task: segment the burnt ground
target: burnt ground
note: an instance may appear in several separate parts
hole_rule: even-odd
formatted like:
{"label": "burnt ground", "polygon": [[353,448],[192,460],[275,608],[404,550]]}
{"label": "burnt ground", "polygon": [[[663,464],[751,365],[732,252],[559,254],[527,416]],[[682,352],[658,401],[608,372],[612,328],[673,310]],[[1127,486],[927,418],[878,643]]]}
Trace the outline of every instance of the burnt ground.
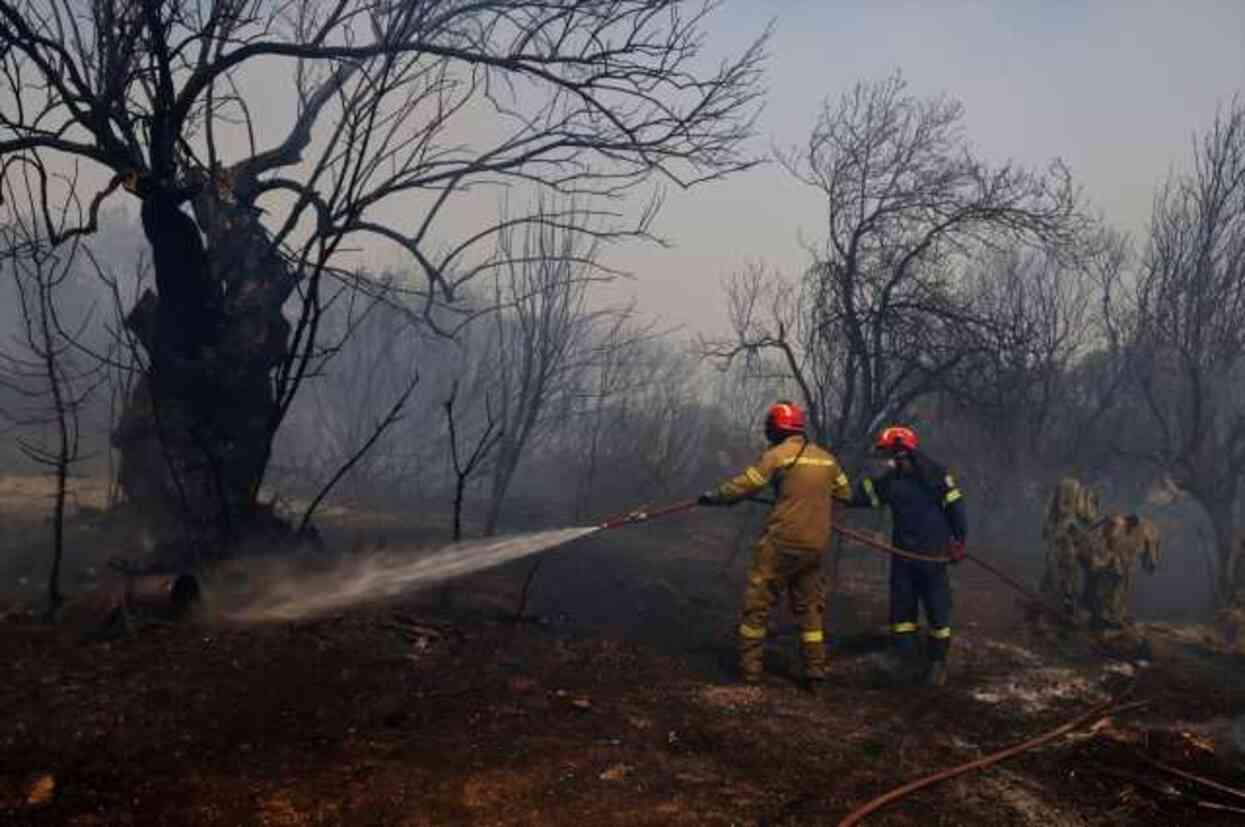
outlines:
{"label": "burnt ground", "polygon": [[845,561],[831,612],[833,676],[827,697],[808,697],[794,681],[795,636],[789,615],[775,614],[771,682],[761,688],[732,685],[726,669],[747,554],[732,555],[738,535],[721,522],[694,514],[661,527],[632,527],[539,556],[524,621],[509,617],[531,563],[525,561],[402,600],[293,624],[243,628],[223,626],[206,617],[175,624],[148,623],[111,640],[85,640],[82,622],[48,626],[16,607],[0,621],[0,823],[42,825],[192,824],[197,825],[834,825],[855,807],[898,785],[1038,735],[1131,686],[1130,699],[1147,702],[994,767],[927,787],[865,819],[868,825],[1038,825],[1237,824],[1245,822],[1245,800],[1154,767],[1152,761],[1238,788],[1245,786],[1245,760],[1230,731],[1245,729],[1245,662],[1217,650],[1207,633],[1195,627],[1152,626],[1150,661],[1104,660],[1077,643],[1039,636],[1026,624],[1014,597],[978,569],[957,571],[958,616],[952,685],[942,690],[887,688],[875,669],[884,606],[883,565],[872,558]]}

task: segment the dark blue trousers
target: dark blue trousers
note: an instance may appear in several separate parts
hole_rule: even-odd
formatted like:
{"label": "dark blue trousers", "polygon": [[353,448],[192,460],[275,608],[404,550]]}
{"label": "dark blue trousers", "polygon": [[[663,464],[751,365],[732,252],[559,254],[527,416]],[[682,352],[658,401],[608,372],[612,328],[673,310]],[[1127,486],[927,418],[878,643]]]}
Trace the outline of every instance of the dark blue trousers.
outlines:
{"label": "dark blue trousers", "polygon": [[951,637],[952,597],[947,563],[919,561],[893,557],[890,569],[890,621],[897,648],[904,654],[909,654],[915,650],[921,608],[923,607],[929,626],[929,653],[932,660],[945,660]]}

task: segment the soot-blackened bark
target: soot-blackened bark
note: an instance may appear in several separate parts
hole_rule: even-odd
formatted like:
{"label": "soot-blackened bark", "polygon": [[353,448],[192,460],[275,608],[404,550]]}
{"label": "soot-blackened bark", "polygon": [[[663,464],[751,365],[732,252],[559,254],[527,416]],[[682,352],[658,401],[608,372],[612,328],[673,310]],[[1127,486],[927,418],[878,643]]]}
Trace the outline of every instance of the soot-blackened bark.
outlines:
{"label": "soot-blackened bark", "polygon": [[195,199],[197,221],[179,207],[179,198],[164,191],[141,192],[143,228],[151,245],[157,292],[145,291],[125,321],[147,353],[149,369],[136,385],[113,437],[121,455],[119,484],[157,538],[156,563],[184,566],[227,554],[245,540],[286,540],[290,528],[258,504],[258,490],[267,462],[279,411],[270,375],[288,354],[289,325],[280,311],[293,285],[286,266],[251,211],[225,200],[215,188],[205,189]]}

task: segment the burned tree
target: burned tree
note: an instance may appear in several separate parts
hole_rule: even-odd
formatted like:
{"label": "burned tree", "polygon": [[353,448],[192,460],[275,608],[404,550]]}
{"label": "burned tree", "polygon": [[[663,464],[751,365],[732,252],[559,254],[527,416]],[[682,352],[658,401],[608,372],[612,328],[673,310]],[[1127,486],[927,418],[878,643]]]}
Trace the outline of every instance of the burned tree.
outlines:
{"label": "burned tree", "polygon": [[[662,343],[639,349],[634,357],[643,376],[631,394],[630,411],[618,423],[614,436],[630,453],[629,462],[641,471],[640,490],[648,500],[671,498],[680,489],[691,484],[691,476],[703,454],[706,442],[706,414],[693,361],[690,356]],[[625,467],[620,456],[617,467]]]}
{"label": "burned tree", "polygon": [[[373,495],[400,487],[408,497],[410,492],[398,483],[410,473],[415,443],[399,434],[404,428],[386,412],[395,400],[402,400],[401,420],[416,423],[436,414],[434,408],[415,399],[413,379],[418,376],[420,389],[426,388],[430,377],[435,378],[435,346],[441,339],[424,333],[410,321],[408,312],[393,290],[383,290],[367,297],[354,290],[343,294],[323,312],[319,332],[325,351],[333,353],[325,381],[311,383],[285,423],[272,473],[281,475],[285,486],[302,487],[312,480],[337,478],[346,496]],[[396,282],[396,277],[372,276],[375,284]],[[371,443],[375,448],[360,454],[360,447]],[[377,425],[385,424],[385,432],[377,436]],[[346,474],[337,474],[346,465],[351,466]]]}
{"label": "burned tree", "polygon": [[1108,296],[1130,382],[1130,399],[1135,401],[1132,432],[1123,434],[1116,448],[1131,459],[1140,459],[1203,507],[1214,529],[1221,601],[1245,599],[1245,582],[1241,582],[1236,510],[1245,473],[1245,279],[1245,105],[1238,101],[1216,117],[1209,130],[1195,139],[1192,170],[1172,176],[1155,199],[1149,235],[1135,287],[1119,279],[1108,284]]}
{"label": "burned tree", "polygon": [[592,363],[583,377],[580,393],[586,401],[579,432],[566,441],[573,458],[568,464],[577,478],[573,486],[575,494],[572,516],[575,521],[585,520],[598,504],[600,479],[616,480],[615,467],[611,465],[611,449],[619,445],[615,430],[626,415],[627,406],[635,390],[643,386],[642,367],[637,357],[640,346],[653,336],[652,324],[639,324],[634,321],[634,307],[626,307],[616,314],[594,336]]}
{"label": "burned tree", "polygon": [[1065,170],[1055,163],[1047,173],[1036,173],[1009,163],[994,167],[974,156],[963,133],[963,106],[945,96],[922,100],[909,94],[904,79],[896,75],[880,82],[860,83],[834,103],[826,102],[806,145],[779,156],[791,176],[824,196],[826,209],[825,239],[809,249],[813,261],[795,284],[757,266],[729,286],[735,340],[710,344],[708,352],[724,359],[765,350],[778,355],[808,407],[811,425],[820,438],[858,445],[880,418],[900,416],[918,399],[941,387],[971,350],[964,337],[977,317],[961,275],[965,264],[984,251],[1024,243],[1064,244],[1072,239],[1077,221],[1075,191]]}
{"label": "burned tree", "polygon": [[65,522],[70,470],[83,458],[80,426],[83,410],[105,378],[101,365],[79,351],[84,319],[72,319],[62,308],[73,285],[79,246],[75,240],[54,248],[36,214],[29,168],[26,175],[15,175],[0,182],[0,203],[10,208],[0,227],[0,248],[9,254],[0,258],[0,278],[10,279],[20,317],[20,332],[0,349],[0,387],[13,392],[20,404],[0,414],[18,428],[17,447],[33,462],[48,469],[54,479],[47,614],[54,618],[64,601],[59,582],[64,552]]}
{"label": "burned tree", "polygon": [[[26,157],[56,169],[82,163],[89,172],[69,185],[103,179],[90,201],[90,220],[60,236],[91,232],[101,204],[124,189],[140,200],[144,229],[152,247],[156,286],[128,313],[127,322],[146,350],[150,369],[138,384],[115,436],[122,458],[121,482],[130,501],[161,525],[165,549],[215,556],[256,531],[280,531],[257,505],[274,437],[303,379],[315,366],[325,286],[336,279],[366,291],[368,280],[351,276],[349,252],[362,244],[392,244],[420,269],[410,293],[426,307],[453,298],[466,281],[497,265],[491,243],[500,227],[554,221],[548,213],[480,224],[478,191],[485,186],[520,186],[576,195],[615,237],[646,234],[648,213],[630,223],[616,206],[628,192],[660,178],[688,186],[748,166],[740,144],[751,133],[762,42],[716,69],[700,69],[704,23],[713,6],[671,0],[591,0],[381,3],[372,0],[184,3],[171,0],[0,0],[0,67],[7,87],[0,103],[0,155]],[[294,90],[288,102],[264,97],[273,85]]]}
{"label": "burned tree", "polygon": [[455,479],[454,487],[452,539],[455,543],[462,539],[462,515],[466,489],[472,477],[485,463],[494,447],[504,436],[504,432],[493,418],[490,401],[486,392],[484,401],[486,421],[469,454],[464,458],[460,453],[458,429],[455,416],[455,406],[458,396],[459,384],[455,381],[443,406],[445,413],[450,449],[450,456]]}
{"label": "burned tree", "polygon": [[598,315],[587,307],[587,287],[603,273],[598,264],[598,241],[565,230],[560,220],[528,227],[522,234],[507,228],[499,236],[499,257],[507,263],[494,280],[494,327],[491,341],[497,424],[500,435],[494,451],[485,534],[496,534],[503,506],[521,459],[537,440],[548,433],[550,417],[566,407],[568,397],[576,393],[579,376],[591,358],[593,319]]}
{"label": "burned tree", "polygon": [[969,409],[992,443],[1006,452],[997,459],[1000,465],[1015,467],[1021,451],[1039,453],[1063,402],[1064,378],[1077,357],[1082,355],[1088,343],[1093,319],[1092,282],[1079,262],[1071,263],[1040,251],[1011,249],[984,258],[966,271],[965,285],[976,319],[962,340],[971,351],[953,378],[948,395]]}

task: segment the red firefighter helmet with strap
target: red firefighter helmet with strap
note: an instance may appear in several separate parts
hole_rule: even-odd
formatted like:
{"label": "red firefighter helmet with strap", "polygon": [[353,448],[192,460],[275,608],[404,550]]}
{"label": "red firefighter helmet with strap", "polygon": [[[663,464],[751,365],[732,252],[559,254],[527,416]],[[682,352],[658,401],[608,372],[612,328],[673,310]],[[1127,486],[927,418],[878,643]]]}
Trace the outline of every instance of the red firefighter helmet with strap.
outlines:
{"label": "red firefighter helmet with strap", "polygon": [[804,412],[799,406],[783,400],[771,405],[767,413],[765,424],[767,432],[774,432],[782,434],[804,434],[806,426],[806,421]]}
{"label": "red firefighter helmet with strap", "polygon": [[917,449],[919,442],[916,432],[911,428],[903,426],[890,426],[881,431],[875,444],[876,449],[896,452],[905,451],[913,451]]}

